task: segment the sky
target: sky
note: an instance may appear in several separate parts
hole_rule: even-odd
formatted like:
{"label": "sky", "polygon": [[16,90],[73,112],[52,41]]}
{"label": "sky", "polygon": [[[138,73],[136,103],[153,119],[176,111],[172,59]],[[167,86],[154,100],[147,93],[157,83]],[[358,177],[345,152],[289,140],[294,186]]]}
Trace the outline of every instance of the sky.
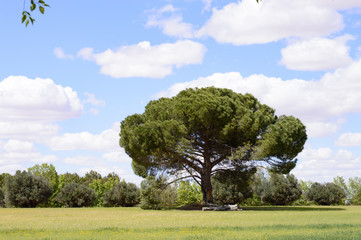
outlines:
{"label": "sky", "polygon": [[[276,115],[292,115],[300,119],[307,127],[308,139],[303,150],[298,156],[297,167],[290,172],[300,179],[323,182],[331,181],[335,176],[352,177],[361,177],[361,0],[264,0],[259,3],[254,0],[231,1],[219,0],[142,0],[124,1],[114,0],[92,1],[78,0],[46,1],[50,6],[43,15],[36,10],[32,14],[36,23],[27,27],[21,23],[21,14],[24,9],[24,1],[3,1],[0,8],[0,173],[11,173],[44,163],[53,164],[59,173],[76,172],[81,175],[93,169],[104,175],[114,172],[127,181],[137,183],[142,180],[132,172],[131,160],[119,145],[120,122],[130,115],[143,112],[148,101],[163,97],[170,97],[187,88],[212,86],[231,89],[239,93],[251,93],[262,103],[276,109]],[[25,9],[30,7],[26,0]]]}

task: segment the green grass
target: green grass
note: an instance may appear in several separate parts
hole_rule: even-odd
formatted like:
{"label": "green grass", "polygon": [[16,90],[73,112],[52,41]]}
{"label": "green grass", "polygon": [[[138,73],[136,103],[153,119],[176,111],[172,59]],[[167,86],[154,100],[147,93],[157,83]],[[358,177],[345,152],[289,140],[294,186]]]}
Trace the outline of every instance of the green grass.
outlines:
{"label": "green grass", "polygon": [[361,239],[361,207],[351,207],[250,207],[243,211],[233,212],[212,212],[171,210],[167,211],[158,211],[142,210],[138,208],[104,208],[60,209],[0,209],[0,239],[116,239],[328,239]]}

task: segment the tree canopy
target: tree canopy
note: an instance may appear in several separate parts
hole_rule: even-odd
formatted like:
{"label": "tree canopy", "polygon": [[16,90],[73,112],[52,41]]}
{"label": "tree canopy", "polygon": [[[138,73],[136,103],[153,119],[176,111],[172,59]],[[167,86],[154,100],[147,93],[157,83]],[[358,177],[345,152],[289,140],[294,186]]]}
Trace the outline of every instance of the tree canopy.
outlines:
{"label": "tree canopy", "polygon": [[132,165],[136,174],[144,177],[162,171],[174,176],[191,177],[201,186],[204,203],[213,203],[211,177],[218,172],[241,169],[263,163],[268,164],[274,172],[287,173],[295,167],[297,161],[296,157],[302,150],[307,137],[305,126],[296,118],[292,116],[275,116],[275,110],[266,105],[262,104],[251,94],[240,94],[228,89],[221,89],[213,87],[197,89],[188,89],[171,98],[163,98],[149,102],[143,114],[136,114],[129,116],[121,123],[120,144],[132,159]]}

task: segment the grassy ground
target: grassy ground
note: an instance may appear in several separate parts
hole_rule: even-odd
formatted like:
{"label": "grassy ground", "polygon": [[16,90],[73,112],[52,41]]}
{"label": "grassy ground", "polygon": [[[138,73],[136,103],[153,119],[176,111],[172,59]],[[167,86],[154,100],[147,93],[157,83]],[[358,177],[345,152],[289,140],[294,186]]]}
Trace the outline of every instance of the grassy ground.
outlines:
{"label": "grassy ground", "polygon": [[175,210],[169,211],[148,211],[137,208],[93,208],[71,209],[0,209],[0,239],[141,239],[328,239],[361,239],[361,207],[251,207],[243,211],[233,212],[218,212],[184,211]]}

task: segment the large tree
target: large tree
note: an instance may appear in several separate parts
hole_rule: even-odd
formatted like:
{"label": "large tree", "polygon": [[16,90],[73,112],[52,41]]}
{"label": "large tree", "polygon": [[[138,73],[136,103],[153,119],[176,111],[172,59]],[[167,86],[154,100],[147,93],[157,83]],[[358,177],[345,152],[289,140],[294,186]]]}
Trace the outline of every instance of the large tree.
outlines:
{"label": "large tree", "polygon": [[136,114],[129,116],[121,123],[120,144],[132,159],[132,165],[136,174],[144,177],[150,174],[155,174],[159,171],[166,172],[172,176],[191,177],[200,184],[203,195],[203,202],[208,203],[213,203],[211,176],[220,171],[241,169],[246,166],[250,167],[257,164],[266,163],[276,172],[287,173],[295,167],[297,161],[296,157],[302,149],[307,137],[305,127],[297,118],[290,116],[275,116],[275,110],[261,103],[251,94],[242,95],[227,89],[220,89],[212,87],[197,89],[188,89],[171,98],[163,98],[149,102],[143,114]]}

